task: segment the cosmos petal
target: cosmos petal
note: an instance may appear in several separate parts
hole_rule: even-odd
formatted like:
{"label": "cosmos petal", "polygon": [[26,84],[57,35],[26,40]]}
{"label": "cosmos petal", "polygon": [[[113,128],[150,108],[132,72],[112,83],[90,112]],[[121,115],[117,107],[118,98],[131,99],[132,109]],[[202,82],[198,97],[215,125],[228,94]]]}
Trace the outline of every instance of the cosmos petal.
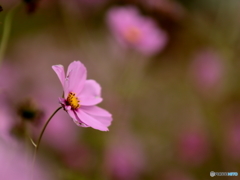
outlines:
{"label": "cosmos petal", "polygon": [[107,127],[111,125],[112,117],[109,117],[105,116],[107,117],[95,116],[92,115],[92,117],[96,119],[100,122],[105,126]]}
{"label": "cosmos petal", "polygon": [[92,116],[89,115],[83,111],[79,110],[80,111],[76,111],[76,113],[79,119],[85,124],[95,129],[97,129],[103,131],[108,131],[108,130],[107,126],[102,123],[97,119],[96,119]]}
{"label": "cosmos petal", "polygon": [[99,104],[101,102],[102,102],[103,99],[101,97],[87,96],[81,96],[83,97],[79,97],[81,107],[82,106],[93,106]]}
{"label": "cosmos petal", "polygon": [[112,116],[109,112],[104,109],[97,106],[85,106],[80,108],[86,112],[86,113],[97,116],[101,116],[110,117]]}
{"label": "cosmos petal", "polygon": [[59,99],[59,103],[62,105],[65,105],[65,99],[60,97],[57,99]]}
{"label": "cosmos petal", "polygon": [[64,82],[63,91],[64,89],[64,98],[67,99],[68,95],[71,91],[69,91],[69,78],[66,78]]}
{"label": "cosmos petal", "polygon": [[[112,117],[110,116],[98,116],[86,113],[89,115],[100,122],[102,124],[107,127],[111,125],[112,119]],[[84,109],[83,111],[85,112]]]}
{"label": "cosmos petal", "polygon": [[77,126],[84,127],[89,127],[89,126],[85,124],[80,120],[76,114],[77,113],[72,110],[68,110],[67,112]]}
{"label": "cosmos petal", "polygon": [[82,110],[89,115],[90,115],[94,118],[96,119],[103,124],[108,127],[109,126],[110,126],[112,120],[112,116],[109,112],[104,109],[101,108],[97,106],[85,106],[80,109]]}
{"label": "cosmos petal", "polygon": [[101,86],[94,80],[86,80],[83,88],[79,95],[79,96],[83,95],[84,96],[88,96],[101,97]]}
{"label": "cosmos petal", "polygon": [[86,80],[87,72],[85,66],[79,61],[73,61],[69,66],[67,71],[67,75],[66,79],[68,80],[68,87],[66,87],[68,92],[73,92],[77,94],[83,89]]}
{"label": "cosmos petal", "polygon": [[56,65],[52,66],[53,71],[54,70],[58,77],[63,87],[64,87],[65,76],[64,67],[61,65]]}

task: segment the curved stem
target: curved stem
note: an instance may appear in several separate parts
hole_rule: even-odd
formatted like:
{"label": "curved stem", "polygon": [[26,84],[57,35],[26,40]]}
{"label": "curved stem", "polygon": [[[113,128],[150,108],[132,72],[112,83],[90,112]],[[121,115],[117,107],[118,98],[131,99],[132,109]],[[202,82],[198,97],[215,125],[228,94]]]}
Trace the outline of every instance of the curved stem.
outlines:
{"label": "curved stem", "polygon": [[35,152],[36,150],[36,153],[39,148],[41,140],[47,126],[52,118],[62,107],[59,107],[59,108],[54,111],[54,112],[49,118],[45,124],[41,132],[36,145]]}
{"label": "curved stem", "polygon": [[54,111],[54,112],[49,118],[45,124],[41,132],[37,142],[35,148],[33,159],[32,168],[33,169],[35,163],[36,155],[40,145],[41,140],[47,126],[54,115],[61,109],[63,108],[61,107],[59,107],[59,108]]}
{"label": "curved stem", "polygon": [[16,6],[11,9],[6,15],[4,22],[3,31],[0,47],[0,62],[1,64],[2,60],[4,57],[5,52],[7,47],[8,42],[11,29],[13,15],[15,10],[18,6],[17,4]]}

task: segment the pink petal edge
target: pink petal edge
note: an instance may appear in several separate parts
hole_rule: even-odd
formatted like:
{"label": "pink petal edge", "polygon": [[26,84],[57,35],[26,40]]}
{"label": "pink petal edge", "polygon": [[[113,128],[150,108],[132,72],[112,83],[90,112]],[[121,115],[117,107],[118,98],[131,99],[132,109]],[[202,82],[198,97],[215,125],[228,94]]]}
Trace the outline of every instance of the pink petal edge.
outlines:
{"label": "pink petal edge", "polygon": [[64,87],[65,75],[64,67],[61,65],[56,65],[52,66],[53,71],[54,70],[58,77],[63,87]]}
{"label": "pink petal edge", "polygon": [[75,113],[77,114],[77,115],[80,120],[87,125],[95,129],[103,131],[108,131],[108,128],[103,124],[96,119],[89,115],[83,111],[79,111]]}
{"label": "pink petal edge", "polygon": [[101,86],[94,80],[89,79],[91,80],[86,80],[84,86],[82,90],[79,94],[79,96],[85,95],[86,96],[90,96],[101,97]]}
{"label": "pink petal edge", "polygon": [[79,61],[73,61],[68,67],[67,73],[67,77],[66,78],[68,81],[68,85],[67,87],[65,86],[66,89],[64,89],[70,91],[68,92],[73,92],[77,94],[79,94],[83,88],[86,80],[87,72],[86,67]]}
{"label": "pink petal edge", "polygon": [[93,106],[98,104],[102,102],[103,99],[101,97],[87,96],[83,96],[79,97],[81,107],[82,106]]}
{"label": "pink petal edge", "polygon": [[77,116],[76,112],[75,112],[72,110],[68,110],[67,112],[72,119],[74,123],[78,126],[83,127],[90,127],[81,121],[80,120]]}
{"label": "pink petal edge", "polygon": [[100,122],[107,127],[111,125],[112,120],[112,116],[109,112],[104,109],[101,108],[97,106],[85,106],[80,109],[89,115],[96,119]]}

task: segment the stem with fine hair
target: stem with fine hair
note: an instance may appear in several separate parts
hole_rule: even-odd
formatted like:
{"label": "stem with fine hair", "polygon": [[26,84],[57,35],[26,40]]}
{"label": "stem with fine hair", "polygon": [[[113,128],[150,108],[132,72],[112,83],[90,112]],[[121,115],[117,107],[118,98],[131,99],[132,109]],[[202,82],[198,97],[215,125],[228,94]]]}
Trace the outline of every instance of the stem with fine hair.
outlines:
{"label": "stem with fine hair", "polygon": [[11,29],[13,15],[15,10],[18,6],[17,4],[16,6],[15,6],[7,13],[4,21],[3,32],[1,41],[0,46],[0,62],[1,64],[3,57],[4,59],[4,55],[7,47],[8,42]]}
{"label": "stem with fine hair", "polygon": [[47,126],[54,115],[61,109],[63,108],[61,107],[59,107],[59,108],[54,111],[54,112],[49,118],[45,124],[41,132],[37,142],[35,145],[34,156],[33,155],[33,160],[32,169],[34,167],[35,159],[36,159],[36,155],[40,145],[41,140]]}
{"label": "stem with fine hair", "polygon": [[35,150],[36,151],[37,151],[40,145],[41,140],[45,130],[47,126],[52,118],[62,107],[59,107],[59,108],[54,111],[54,112],[49,118],[45,124],[41,132],[36,145]]}

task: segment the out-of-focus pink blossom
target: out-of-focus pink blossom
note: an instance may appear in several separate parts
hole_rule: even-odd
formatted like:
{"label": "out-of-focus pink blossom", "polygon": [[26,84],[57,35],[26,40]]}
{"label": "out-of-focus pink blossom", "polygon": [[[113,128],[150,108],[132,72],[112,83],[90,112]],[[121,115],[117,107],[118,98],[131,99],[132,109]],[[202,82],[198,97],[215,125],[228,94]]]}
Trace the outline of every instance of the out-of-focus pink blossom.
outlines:
{"label": "out-of-focus pink blossom", "polygon": [[137,8],[130,6],[126,7],[115,7],[109,10],[107,14],[107,22],[114,36],[120,45],[124,47],[132,48],[146,55],[153,55],[161,51],[165,47],[167,40],[167,36],[165,32],[159,27],[157,25],[154,20],[148,17],[142,16],[139,12]]}
{"label": "out-of-focus pink blossom", "polygon": [[92,80],[86,80],[87,71],[84,65],[79,61],[74,61],[69,65],[66,76],[62,65],[58,65],[52,66],[53,69],[56,73],[63,87],[64,94],[63,98],[59,98],[59,102],[77,125],[83,127],[91,127],[103,131],[108,131],[108,126],[110,126],[112,119],[112,115],[105,110],[95,105],[99,104],[102,100],[101,95],[101,87],[96,81]]}
{"label": "out-of-focus pink blossom", "polygon": [[224,73],[224,69],[222,59],[217,53],[212,50],[205,50],[203,51],[198,53],[192,63],[190,67],[190,75],[192,78],[193,82],[195,85],[201,92],[205,93],[214,92],[212,91],[218,92],[217,90],[221,88]]}
{"label": "out-of-focus pink blossom", "polygon": [[114,179],[124,180],[128,180],[130,179],[132,180],[139,179],[139,177],[143,171],[145,162],[142,146],[135,141],[132,141],[132,138],[126,137],[125,136],[124,140],[119,141],[118,142],[116,138],[117,143],[109,144],[111,145],[107,151],[106,152],[106,170],[109,175]]}
{"label": "out-of-focus pink blossom", "polygon": [[6,96],[3,92],[0,92],[0,139],[5,141],[8,142],[8,143],[13,141],[13,138],[11,134],[11,131],[15,122],[14,121],[16,118],[12,113],[9,108],[9,104],[7,103]]}
{"label": "out-of-focus pink blossom", "polygon": [[26,153],[26,150],[20,147],[16,147],[16,146],[13,147],[8,144],[1,141],[0,142],[0,179],[3,180],[32,180],[30,179],[39,180],[46,180],[50,179],[47,175],[47,171],[45,171],[40,167],[38,163],[35,164],[34,169],[32,167],[32,161]]}
{"label": "out-of-focus pink blossom", "polygon": [[177,155],[180,161],[186,164],[192,165],[196,165],[197,166],[203,164],[208,158],[210,154],[210,145],[209,141],[207,137],[204,133],[197,130],[196,131],[192,130],[182,132],[178,138],[177,147]]}
{"label": "out-of-focus pink blossom", "polygon": [[0,69],[0,120],[0,138],[5,141],[9,143],[11,142],[12,145],[16,143],[16,142],[12,133],[13,127],[18,124],[20,122],[15,113],[14,110],[12,99],[14,99],[21,90],[18,90],[16,81],[20,82],[21,75],[19,74],[15,65],[7,61],[2,63]]}
{"label": "out-of-focus pink blossom", "polygon": [[72,144],[72,146],[70,147],[68,147],[67,151],[64,152],[64,154],[62,154],[63,161],[64,161],[66,165],[72,169],[83,172],[86,172],[92,168],[93,164],[92,162],[96,161],[95,160],[93,156],[93,152],[92,151],[88,146],[83,143],[79,144]]}

